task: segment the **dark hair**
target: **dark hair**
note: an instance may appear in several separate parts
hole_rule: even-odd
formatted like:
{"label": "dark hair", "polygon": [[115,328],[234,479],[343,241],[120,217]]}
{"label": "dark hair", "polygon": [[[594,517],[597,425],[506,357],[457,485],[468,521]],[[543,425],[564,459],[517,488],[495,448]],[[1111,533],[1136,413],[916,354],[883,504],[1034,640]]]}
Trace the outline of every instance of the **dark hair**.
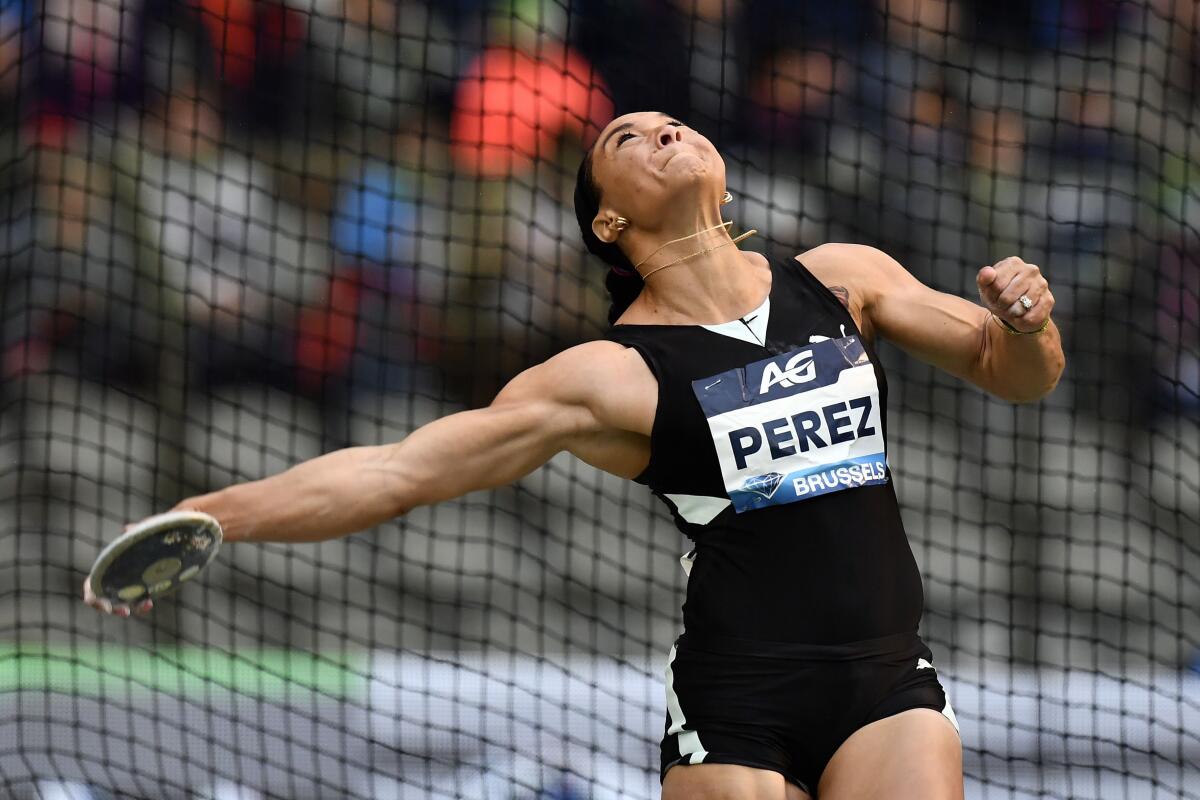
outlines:
{"label": "dark hair", "polygon": [[601,193],[592,173],[592,151],[588,150],[580,164],[574,194],[575,210],[583,241],[588,250],[611,267],[604,283],[612,299],[608,317],[610,324],[614,323],[638,296],[644,284],[642,279],[630,261],[615,243],[606,243],[599,239],[593,231],[591,226],[600,206]]}

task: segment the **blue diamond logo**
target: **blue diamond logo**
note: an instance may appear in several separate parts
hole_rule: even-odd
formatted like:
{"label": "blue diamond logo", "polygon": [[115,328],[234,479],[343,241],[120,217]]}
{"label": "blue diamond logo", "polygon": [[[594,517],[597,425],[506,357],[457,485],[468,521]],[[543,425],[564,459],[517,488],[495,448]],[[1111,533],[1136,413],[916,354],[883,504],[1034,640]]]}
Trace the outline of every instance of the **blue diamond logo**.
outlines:
{"label": "blue diamond logo", "polygon": [[772,472],[746,479],[740,491],[755,494],[770,500],[784,479],[784,475],[776,472]]}

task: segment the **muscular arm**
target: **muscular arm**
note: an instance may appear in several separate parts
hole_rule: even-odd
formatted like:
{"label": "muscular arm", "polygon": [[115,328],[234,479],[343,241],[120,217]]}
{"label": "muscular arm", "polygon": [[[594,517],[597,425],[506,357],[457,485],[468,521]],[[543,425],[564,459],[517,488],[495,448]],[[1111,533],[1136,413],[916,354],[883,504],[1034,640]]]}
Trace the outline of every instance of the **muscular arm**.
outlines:
{"label": "muscular arm", "polygon": [[425,425],[398,443],[343,449],[302,463],[280,474],[181,501],[175,509],[197,509],[213,515],[222,524],[227,540],[303,542],[335,538],[379,524],[418,506],[436,503],[474,491],[504,485],[524,476],[564,449],[604,469],[630,478],[642,469],[656,400],[653,379],[636,354],[607,341],[578,346],[516,376],[488,407],[454,414]]}
{"label": "muscular arm", "polygon": [[[1010,402],[1031,402],[1045,396],[1056,386],[1065,363],[1059,332],[1053,322],[1039,335],[1016,336],[1006,333],[984,307],[960,297],[932,290],[916,279],[895,260],[875,248],[845,244],[827,244],[803,254],[799,259],[825,283],[849,287],[852,310],[858,310],[864,335],[882,335],[911,354]],[[1052,307],[1053,297],[1040,300]]]}

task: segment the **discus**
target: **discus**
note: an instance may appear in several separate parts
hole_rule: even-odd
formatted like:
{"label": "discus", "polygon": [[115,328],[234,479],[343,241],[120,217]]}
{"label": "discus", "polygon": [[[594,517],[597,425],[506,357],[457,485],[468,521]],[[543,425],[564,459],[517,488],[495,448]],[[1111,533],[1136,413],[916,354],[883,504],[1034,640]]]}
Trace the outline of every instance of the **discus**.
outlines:
{"label": "discus", "polygon": [[171,593],[183,583],[195,577],[215,556],[223,537],[222,529],[216,519],[208,514],[196,511],[173,511],[150,517],[132,526],[100,552],[89,574],[90,586],[95,596],[116,604],[135,604]]}

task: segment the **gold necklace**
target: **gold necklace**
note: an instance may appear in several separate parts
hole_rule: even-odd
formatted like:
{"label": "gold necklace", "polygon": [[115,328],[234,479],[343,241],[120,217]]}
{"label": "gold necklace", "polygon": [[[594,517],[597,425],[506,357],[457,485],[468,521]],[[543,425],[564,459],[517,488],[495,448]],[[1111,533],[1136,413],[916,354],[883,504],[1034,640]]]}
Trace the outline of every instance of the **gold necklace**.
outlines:
{"label": "gold necklace", "polygon": [[[643,281],[658,271],[698,256],[706,254],[726,246],[736,244],[757,233],[755,228],[727,241],[692,253],[657,267],[642,275]],[[734,223],[730,220],[683,237],[666,242],[635,266],[635,270],[639,268],[664,248],[672,244],[680,242],[719,228],[728,228]]]}

